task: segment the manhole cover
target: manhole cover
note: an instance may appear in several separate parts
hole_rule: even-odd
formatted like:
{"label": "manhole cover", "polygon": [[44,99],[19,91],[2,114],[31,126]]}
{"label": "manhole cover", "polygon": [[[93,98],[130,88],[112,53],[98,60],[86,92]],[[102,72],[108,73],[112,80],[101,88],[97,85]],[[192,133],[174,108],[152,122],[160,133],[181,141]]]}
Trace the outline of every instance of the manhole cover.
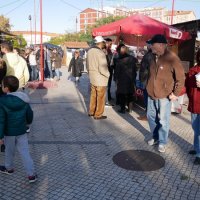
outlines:
{"label": "manhole cover", "polygon": [[113,158],[113,162],[120,167],[128,170],[137,171],[154,171],[164,167],[165,163],[165,160],[159,155],[155,153],[149,151],[139,150],[126,150],[128,151],[123,151],[116,154]]}

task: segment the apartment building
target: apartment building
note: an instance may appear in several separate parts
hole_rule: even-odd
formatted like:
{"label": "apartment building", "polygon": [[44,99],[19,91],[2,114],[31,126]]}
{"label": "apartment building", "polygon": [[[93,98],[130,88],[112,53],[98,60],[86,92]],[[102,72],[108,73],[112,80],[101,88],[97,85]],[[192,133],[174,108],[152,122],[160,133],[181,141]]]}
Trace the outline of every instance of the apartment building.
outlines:
{"label": "apartment building", "polygon": [[[88,27],[94,25],[97,20],[110,16],[128,16],[139,13],[142,14],[146,15],[152,18],[165,23],[167,24],[171,24],[171,20],[172,12],[162,7],[152,8],[132,9],[134,8],[129,9],[125,7],[104,7],[104,9],[102,10],[95,9],[89,8],[86,9],[81,12],[79,17],[80,31],[82,32],[86,32]],[[173,24],[178,23],[194,20],[196,19],[195,13],[192,11],[174,11],[173,20]]]}

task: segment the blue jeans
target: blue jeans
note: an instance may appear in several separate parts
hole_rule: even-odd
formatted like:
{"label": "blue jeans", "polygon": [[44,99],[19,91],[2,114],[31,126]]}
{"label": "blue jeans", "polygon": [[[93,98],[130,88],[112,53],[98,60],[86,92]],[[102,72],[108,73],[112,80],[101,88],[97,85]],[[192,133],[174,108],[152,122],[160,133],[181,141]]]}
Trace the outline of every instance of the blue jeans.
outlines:
{"label": "blue jeans", "polygon": [[30,65],[31,69],[31,81],[37,80],[38,78],[38,72],[37,65]]}
{"label": "blue jeans", "polygon": [[195,114],[191,113],[191,119],[192,127],[194,131],[194,150],[195,150],[197,154],[196,153],[196,157],[200,157],[200,114]]}
{"label": "blue jeans", "polygon": [[60,78],[60,72],[59,68],[56,68],[55,71],[56,76],[59,80]]}
{"label": "blue jeans", "polygon": [[5,150],[5,168],[9,170],[14,169],[14,158],[16,150],[16,147],[22,159],[23,164],[25,168],[27,175],[30,176],[34,175],[35,173],[33,161],[30,155],[29,150],[27,135],[28,134],[22,134],[24,135],[14,136],[4,136]]}
{"label": "blue jeans", "polygon": [[53,74],[52,70],[51,61],[46,61],[45,59],[44,63],[45,65],[44,70],[45,78],[53,78]]}
{"label": "blue jeans", "polygon": [[170,124],[171,106],[171,102],[170,100],[166,98],[154,100],[149,97],[148,96],[147,115],[147,116],[151,133],[153,134],[153,139],[159,141],[159,144],[163,145],[167,144],[168,137]]}

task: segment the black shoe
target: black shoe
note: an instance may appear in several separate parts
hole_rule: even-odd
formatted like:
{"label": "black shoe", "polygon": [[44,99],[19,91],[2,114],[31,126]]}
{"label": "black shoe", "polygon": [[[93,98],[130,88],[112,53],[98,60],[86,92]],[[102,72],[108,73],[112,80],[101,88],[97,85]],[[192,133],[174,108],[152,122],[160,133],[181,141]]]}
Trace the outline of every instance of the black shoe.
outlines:
{"label": "black shoe", "polygon": [[114,107],[114,105],[109,102],[106,102],[105,105],[107,107]]}
{"label": "black shoe", "polygon": [[118,110],[119,113],[125,114],[125,110],[119,109],[121,110]]}
{"label": "black shoe", "polygon": [[200,157],[196,157],[194,161],[194,165],[200,165]]}
{"label": "black shoe", "polygon": [[88,114],[89,117],[95,116],[92,114]]}
{"label": "black shoe", "polygon": [[5,145],[3,143],[1,146],[1,152],[5,152]]}
{"label": "black shoe", "polygon": [[8,170],[7,170],[5,166],[0,166],[0,172],[6,174],[10,175],[14,173],[14,169]]}
{"label": "black shoe", "polygon": [[196,151],[194,150],[190,150],[189,153],[191,155],[196,155]]}
{"label": "black shoe", "polygon": [[94,117],[95,120],[107,119],[107,116],[102,116],[100,117]]}

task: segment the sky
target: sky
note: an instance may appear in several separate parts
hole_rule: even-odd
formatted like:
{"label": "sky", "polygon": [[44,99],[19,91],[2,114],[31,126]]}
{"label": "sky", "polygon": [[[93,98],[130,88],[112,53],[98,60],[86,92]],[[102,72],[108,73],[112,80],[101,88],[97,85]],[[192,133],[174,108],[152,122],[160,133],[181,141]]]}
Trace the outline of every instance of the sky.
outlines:
{"label": "sky", "polygon": [[[101,5],[106,6],[119,5],[123,5],[129,8],[159,7],[165,7],[170,10],[172,9],[172,0],[123,0],[125,1],[117,0],[42,0],[43,4],[43,31],[48,32],[57,33],[61,33],[74,32],[76,29],[76,17],[78,17],[80,12],[88,7],[93,8],[101,8]],[[40,13],[39,4],[40,0],[0,0],[0,15],[4,15],[9,18],[12,26],[12,30],[25,31],[30,31],[30,26],[29,15],[33,16],[32,17],[32,27],[34,22],[34,1],[36,5],[35,7],[36,13],[36,24],[37,30],[39,30],[40,18]],[[174,0],[175,4],[175,10],[191,10],[195,12],[197,19],[200,19],[200,0]]]}

